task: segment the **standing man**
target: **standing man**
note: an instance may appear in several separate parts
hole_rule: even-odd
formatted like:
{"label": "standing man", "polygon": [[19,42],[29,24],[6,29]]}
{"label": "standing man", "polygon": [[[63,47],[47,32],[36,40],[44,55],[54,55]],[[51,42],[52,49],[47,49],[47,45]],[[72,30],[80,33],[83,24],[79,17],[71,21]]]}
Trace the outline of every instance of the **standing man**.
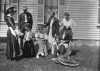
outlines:
{"label": "standing man", "polygon": [[[24,8],[23,11],[24,12],[19,15],[19,28],[22,33],[24,33],[24,36],[21,37],[21,45],[20,45],[23,50],[23,55],[25,50],[26,51],[24,48],[24,46],[25,46],[27,45],[24,45],[23,40],[25,39],[29,39],[27,38],[31,35],[28,35],[30,32],[32,28],[33,23],[33,19],[31,13],[27,11],[29,10],[26,8]],[[27,46],[27,47],[28,47],[29,46]],[[27,51],[27,53],[28,53],[28,52]]]}
{"label": "standing man", "polygon": [[55,48],[54,47],[55,43],[55,39],[58,35],[59,29],[59,21],[55,16],[55,12],[53,12],[50,17],[46,25],[47,27],[48,25],[48,41],[50,44],[51,50],[51,54],[54,54],[54,50]]}
{"label": "standing man", "polygon": [[33,19],[31,13],[27,11],[29,10],[26,8],[24,8],[23,11],[24,12],[19,15],[19,29],[22,30],[20,31],[24,33],[26,29],[27,31],[28,29],[31,30],[32,28],[33,23]]}

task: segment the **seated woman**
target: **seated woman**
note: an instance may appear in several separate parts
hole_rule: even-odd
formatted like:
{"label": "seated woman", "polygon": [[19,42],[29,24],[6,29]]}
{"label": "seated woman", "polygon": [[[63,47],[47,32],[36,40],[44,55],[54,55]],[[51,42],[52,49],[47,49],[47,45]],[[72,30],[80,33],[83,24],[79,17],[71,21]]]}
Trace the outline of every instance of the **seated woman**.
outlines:
{"label": "seated woman", "polygon": [[32,29],[33,21],[32,14],[27,10],[29,9],[25,6],[23,7],[23,11],[19,16],[19,21],[18,26],[20,30],[24,35],[20,37],[20,45],[21,43],[20,47],[22,48],[23,54],[22,52],[23,56],[31,56],[35,55],[34,52],[35,52],[34,47],[34,45],[32,39],[32,34],[31,36],[32,32],[31,33]]}
{"label": "seated woman", "polygon": [[23,40],[23,56],[28,57],[37,55],[35,53],[34,45],[34,42],[32,38],[33,36],[32,32],[28,30],[24,32],[26,33],[25,34]]}

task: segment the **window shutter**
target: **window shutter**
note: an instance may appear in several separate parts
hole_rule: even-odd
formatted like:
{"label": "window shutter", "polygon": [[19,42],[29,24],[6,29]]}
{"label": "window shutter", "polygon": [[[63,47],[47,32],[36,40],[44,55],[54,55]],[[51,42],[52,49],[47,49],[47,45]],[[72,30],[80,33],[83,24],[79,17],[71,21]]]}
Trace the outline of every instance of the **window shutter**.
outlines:
{"label": "window shutter", "polygon": [[38,12],[37,21],[39,24],[43,24],[44,22],[44,0],[38,0]]}
{"label": "window shutter", "polygon": [[17,3],[18,0],[10,0],[10,3]]}
{"label": "window shutter", "polygon": [[64,5],[65,4],[65,0],[58,0],[60,1],[60,5]]}

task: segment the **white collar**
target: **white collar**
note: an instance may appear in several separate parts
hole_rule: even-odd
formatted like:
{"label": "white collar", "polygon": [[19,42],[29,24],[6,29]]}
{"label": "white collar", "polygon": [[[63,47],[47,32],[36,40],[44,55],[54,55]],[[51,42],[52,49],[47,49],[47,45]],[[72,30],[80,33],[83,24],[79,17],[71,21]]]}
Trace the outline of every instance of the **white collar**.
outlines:
{"label": "white collar", "polygon": [[9,14],[6,16],[12,17],[11,14]]}

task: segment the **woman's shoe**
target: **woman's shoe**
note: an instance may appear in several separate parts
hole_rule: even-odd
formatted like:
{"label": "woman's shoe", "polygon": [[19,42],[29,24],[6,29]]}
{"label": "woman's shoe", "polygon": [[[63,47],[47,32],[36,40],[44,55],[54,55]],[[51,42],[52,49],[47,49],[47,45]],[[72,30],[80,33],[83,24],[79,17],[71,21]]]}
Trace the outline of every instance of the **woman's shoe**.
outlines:
{"label": "woman's shoe", "polygon": [[37,55],[36,58],[39,59],[39,55]]}

